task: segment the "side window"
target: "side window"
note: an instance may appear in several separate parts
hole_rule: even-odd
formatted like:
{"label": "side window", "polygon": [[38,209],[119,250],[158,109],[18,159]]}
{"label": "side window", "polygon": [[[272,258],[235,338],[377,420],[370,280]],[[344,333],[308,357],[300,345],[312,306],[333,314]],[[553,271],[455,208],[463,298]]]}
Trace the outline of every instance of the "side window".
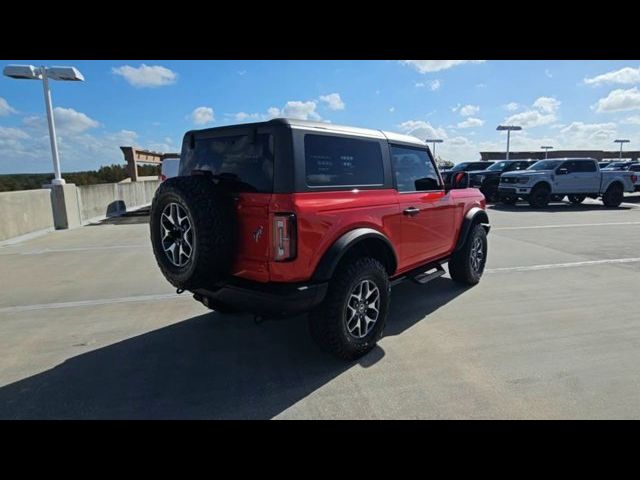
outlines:
{"label": "side window", "polygon": [[557,168],[563,168],[567,169],[568,173],[575,173],[577,170],[576,161],[565,161]]}
{"label": "side window", "polygon": [[595,172],[596,170],[595,162],[586,160],[584,161],[578,161],[576,162],[577,166],[577,172],[584,172],[582,173],[591,172]]}
{"label": "side window", "polygon": [[395,176],[398,191],[403,192],[407,192],[437,190],[441,188],[438,174],[426,150],[415,148],[396,146],[390,146],[392,161],[392,165]]}
{"label": "side window", "polygon": [[629,170],[635,172],[640,172],[640,165],[634,165],[630,166]]}
{"label": "side window", "polygon": [[382,153],[380,143],[376,141],[346,138],[334,136],[307,134],[304,139],[305,155],[306,183],[311,187],[321,187],[334,186],[338,187],[377,186],[382,186],[384,181]]}

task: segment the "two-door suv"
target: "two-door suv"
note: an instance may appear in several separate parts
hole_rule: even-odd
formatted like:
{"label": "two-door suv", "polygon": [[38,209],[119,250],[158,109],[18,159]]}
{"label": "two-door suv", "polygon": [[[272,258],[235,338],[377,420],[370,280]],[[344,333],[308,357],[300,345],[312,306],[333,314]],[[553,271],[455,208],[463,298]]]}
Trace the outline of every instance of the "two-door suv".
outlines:
{"label": "two-door suv", "polygon": [[206,306],[221,313],[248,312],[260,316],[286,316],[307,312],[311,335],[322,348],[346,359],[355,359],[373,348],[383,331],[389,308],[391,285],[407,278],[423,284],[444,274],[445,262],[454,281],[475,285],[481,278],[486,261],[489,224],[483,195],[476,189],[468,188],[468,175],[460,171],[446,189],[426,143],[413,137],[380,131],[296,120],[276,119],[265,122],[222,127],[187,132],[183,139],[179,175],[160,184],[152,203],[150,229],[154,253],[163,274],[179,291],[188,290]]}

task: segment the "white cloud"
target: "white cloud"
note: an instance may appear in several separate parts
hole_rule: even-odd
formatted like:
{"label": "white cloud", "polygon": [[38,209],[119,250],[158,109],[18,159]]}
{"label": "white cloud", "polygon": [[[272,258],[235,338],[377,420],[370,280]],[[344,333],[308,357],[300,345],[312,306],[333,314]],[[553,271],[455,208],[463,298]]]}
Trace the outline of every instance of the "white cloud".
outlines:
{"label": "white cloud", "polygon": [[429,82],[417,82],[415,83],[415,87],[417,87],[422,88],[427,87],[432,91],[436,91],[440,88],[442,84],[440,80],[436,79]]}
{"label": "white cloud", "polygon": [[68,132],[78,133],[83,132],[89,129],[98,127],[99,123],[85,114],[70,108],[54,107],[54,115],[56,127],[61,133],[70,133]]}
{"label": "white cloud", "polygon": [[511,102],[503,106],[508,111],[516,111],[521,106],[517,103],[515,102]]}
{"label": "white cloud", "polygon": [[555,113],[558,109],[561,103],[561,102],[554,98],[550,97],[540,97],[533,103],[533,107],[536,108],[545,113]]}
{"label": "white cloud", "polygon": [[112,73],[121,76],[134,87],[158,87],[173,84],[177,79],[177,73],[165,67],[157,65],[155,66],[148,66],[143,64],[136,68],[128,65],[112,68]]}
{"label": "white cloud", "polygon": [[469,128],[478,127],[484,125],[485,122],[481,119],[472,117],[470,117],[465,120],[464,121],[457,124],[457,128]]}
{"label": "white cloud", "polygon": [[628,117],[622,121],[622,123],[627,124],[636,125],[640,125],[640,115],[634,115],[636,116],[632,116]]}
{"label": "white cloud", "polygon": [[476,114],[479,112],[480,108],[479,106],[473,105],[468,104],[460,108],[460,115],[465,116],[471,116]]}
{"label": "white cloud", "polygon": [[588,124],[581,122],[573,122],[559,131],[573,143],[584,144],[585,142],[590,145],[594,141],[612,141],[616,134],[616,126],[613,122],[594,124]]}
{"label": "white cloud", "polygon": [[241,76],[243,76],[248,72],[245,70],[239,70],[241,71],[237,71],[237,74]]}
{"label": "white cloud", "polygon": [[393,113],[395,110],[395,106],[394,108],[393,106],[389,108],[389,112]]}
{"label": "white cloud", "polygon": [[636,87],[629,89],[617,89],[610,92],[607,97],[599,99],[598,102],[591,107],[598,112],[606,112],[623,111],[640,109],[640,90]]}
{"label": "white cloud", "polygon": [[11,114],[17,113],[17,111],[9,105],[9,104],[4,98],[0,97],[0,116],[7,116]]}
{"label": "white cloud", "polygon": [[345,104],[341,98],[339,93],[332,93],[327,95],[321,96],[319,97],[320,101],[326,103],[329,109],[334,110],[345,110]]}
{"label": "white cloud", "polygon": [[235,121],[239,122],[243,122],[249,120],[260,120],[261,118],[260,114],[256,113],[236,112],[238,113],[230,114],[234,119]]}
{"label": "white cloud", "polygon": [[448,138],[445,129],[433,127],[430,123],[420,120],[408,120],[397,126],[402,132],[416,137],[422,140],[429,138],[437,138],[444,139]]}
{"label": "white cloud", "polygon": [[551,72],[549,71],[551,70],[545,69],[545,74],[548,78],[552,78],[553,76]]}
{"label": "white cloud", "polygon": [[[315,120],[320,120],[321,118],[319,114],[315,111],[317,107],[317,102],[312,100],[310,101],[288,101],[282,109],[278,111],[278,116],[283,116],[289,118],[306,120],[310,119]],[[276,110],[273,106],[269,111],[269,115]]]}
{"label": "white cloud", "polygon": [[635,84],[640,83],[640,67],[637,68],[626,67],[590,78],[584,78],[584,83],[591,85],[614,84]]}
{"label": "white cloud", "polygon": [[505,120],[505,123],[518,125],[526,128],[527,127],[531,128],[552,123],[556,120],[556,116],[553,114],[544,114],[536,110],[530,110],[524,112],[518,113],[509,117]]}
{"label": "white cloud", "polygon": [[412,67],[422,74],[444,70],[467,63],[482,63],[486,60],[403,60],[399,62],[404,65],[407,65]]}
{"label": "white cloud", "polygon": [[268,118],[274,118],[280,116],[280,109],[279,109],[275,107],[271,107],[267,110],[267,114]]}
{"label": "white cloud", "polygon": [[[531,128],[554,123],[557,119],[556,113],[560,106],[561,102],[552,97],[540,97],[534,101],[531,109],[523,112],[517,113],[505,119],[505,123],[519,125],[526,128]],[[519,107],[515,102],[511,102],[504,107],[510,111]]]}
{"label": "white cloud", "polygon": [[9,141],[25,139],[29,138],[29,135],[24,131],[18,128],[8,127],[0,127],[0,140],[4,140]]}
{"label": "white cloud", "polygon": [[198,107],[191,112],[190,117],[192,121],[195,125],[204,125],[215,121],[214,110],[210,107],[200,106],[202,107]]}
{"label": "white cloud", "polygon": [[461,105],[459,102],[457,105],[456,103],[456,106],[451,108],[451,111],[455,113],[456,112],[460,109]]}

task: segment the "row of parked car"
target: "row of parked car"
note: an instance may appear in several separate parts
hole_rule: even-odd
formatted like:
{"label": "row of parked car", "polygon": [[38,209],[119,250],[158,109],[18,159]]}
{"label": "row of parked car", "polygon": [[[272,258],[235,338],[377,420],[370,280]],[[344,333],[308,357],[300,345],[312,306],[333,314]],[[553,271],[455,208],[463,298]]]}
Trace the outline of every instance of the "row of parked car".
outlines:
{"label": "row of parked car", "polygon": [[567,197],[569,201],[575,204],[581,203],[587,198],[602,198],[603,203],[609,207],[618,207],[622,202],[625,192],[640,191],[640,162],[599,162],[590,158],[567,158],[544,160],[510,160],[463,162],[456,165],[451,169],[441,172],[445,183],[450,182],[453,176],[460,172],[466,172],[469,178],[469,186],[480,189],[488,201],[515,204],[520,198],[534,207],[545,207],[550,201],[560,201]]}

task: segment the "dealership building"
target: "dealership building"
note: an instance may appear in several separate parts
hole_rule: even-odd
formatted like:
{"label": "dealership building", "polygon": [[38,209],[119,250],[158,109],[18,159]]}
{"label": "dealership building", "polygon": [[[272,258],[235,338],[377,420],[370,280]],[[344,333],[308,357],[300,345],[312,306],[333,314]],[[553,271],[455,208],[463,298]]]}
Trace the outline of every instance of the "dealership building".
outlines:
{"label": "dealership building", "polygon": [[[509,153],[509,159],[531,159],[540,160],[545,159],[545,154],[548,159],[558,158],[574,158],[578,157],[583,158],[593,158],[599,161],[612,161],[620,159],[620,151],[586,150],[549,150],[547,155],[544,151],[514,151]],[[506,156],[506,152],[480,152],[482,161],[499,160],[503,160]],[[638,161],[640,155],[640,151],[622,151],[622,160]]]}

